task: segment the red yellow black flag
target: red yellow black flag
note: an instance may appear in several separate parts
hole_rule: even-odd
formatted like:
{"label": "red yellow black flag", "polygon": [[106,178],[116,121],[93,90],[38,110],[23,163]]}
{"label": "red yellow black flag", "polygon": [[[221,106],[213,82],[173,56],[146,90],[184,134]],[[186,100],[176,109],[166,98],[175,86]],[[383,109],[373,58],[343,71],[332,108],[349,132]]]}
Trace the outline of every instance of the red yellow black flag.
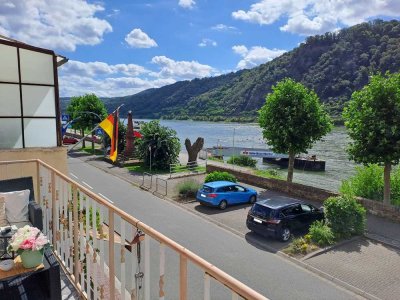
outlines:
{"label": "red yellow black flag", "polygon": [[107,133],[111,140],[110,158],[114,163],[117,158],[118,148],[118,123],[119,115],[118,108],[114,113],[110,114],[107,118],[100,123],[99,126]]}

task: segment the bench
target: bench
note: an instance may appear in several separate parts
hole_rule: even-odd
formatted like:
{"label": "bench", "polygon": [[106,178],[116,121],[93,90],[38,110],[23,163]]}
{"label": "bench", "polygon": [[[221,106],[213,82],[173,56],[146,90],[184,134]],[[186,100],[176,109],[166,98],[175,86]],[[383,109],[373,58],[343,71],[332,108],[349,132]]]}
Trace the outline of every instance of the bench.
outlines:
{"label": "bench", "polygon": [[29,220],[32,226],[36,227],[42,231],[43,229],[43,213],[41,208],[39,204],[35,202],[34,194],[33,181],[32,177],[23,177],[19,178],[3,180],[0,180],[0,192],[9,192],[29,189],[30,193],[28,209],[29,213]]}

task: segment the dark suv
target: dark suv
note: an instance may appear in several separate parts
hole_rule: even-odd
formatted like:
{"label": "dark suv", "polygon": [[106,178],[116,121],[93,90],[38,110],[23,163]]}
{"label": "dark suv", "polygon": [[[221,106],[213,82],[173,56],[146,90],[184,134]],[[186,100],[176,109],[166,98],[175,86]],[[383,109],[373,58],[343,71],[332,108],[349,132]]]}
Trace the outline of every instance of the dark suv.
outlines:
{"label": "dark suv", "polygon": [[248,214],[246,224],[250,230],[265,236],[272,236],[283,241],[288,241],[293,231],[308,229],[311,224],[315,221],[324,219],[324,214],[322,210],[317,208],[312,205],[303,203],[296,199],[281,196],[277,196],[273,198],[259,201],[253,205]]}

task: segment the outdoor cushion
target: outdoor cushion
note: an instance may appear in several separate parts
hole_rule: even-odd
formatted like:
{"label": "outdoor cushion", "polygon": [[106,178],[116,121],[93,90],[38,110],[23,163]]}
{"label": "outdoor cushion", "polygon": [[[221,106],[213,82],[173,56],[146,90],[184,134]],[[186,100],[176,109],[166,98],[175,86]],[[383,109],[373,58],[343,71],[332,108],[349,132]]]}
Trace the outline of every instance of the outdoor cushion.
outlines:
{"label": "outdoor cushion", "polygon": [[8,224],[6,217],[5,210],[5,199],[4,197],[0,197],[0,227],[7,226]]}
{"label": "outdoor cushion", "polygon": [[30,191],[28,188],[27,190],[8,192],[4,193],[0,193],[0,197],[5,197],[5,209],[7,221],[10,223],[19,222],[25,222],[29,221],[28,208]]}

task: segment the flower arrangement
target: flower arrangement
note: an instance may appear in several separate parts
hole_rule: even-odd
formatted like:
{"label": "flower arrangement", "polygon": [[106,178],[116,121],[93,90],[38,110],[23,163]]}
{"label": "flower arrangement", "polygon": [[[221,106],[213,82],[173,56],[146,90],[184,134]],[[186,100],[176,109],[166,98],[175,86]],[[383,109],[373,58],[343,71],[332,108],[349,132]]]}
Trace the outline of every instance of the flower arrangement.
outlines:
{"label": "flower arrangement", "polygon": [[15,234],[12,237],[9,243],[8,251],[13,251],[19,254],[27,250],[30,251],[39,251],[43,253],[44,248],[49,245],[49,241],[47,238],[38,228],[27,225],[22,228],[19,228]]}

